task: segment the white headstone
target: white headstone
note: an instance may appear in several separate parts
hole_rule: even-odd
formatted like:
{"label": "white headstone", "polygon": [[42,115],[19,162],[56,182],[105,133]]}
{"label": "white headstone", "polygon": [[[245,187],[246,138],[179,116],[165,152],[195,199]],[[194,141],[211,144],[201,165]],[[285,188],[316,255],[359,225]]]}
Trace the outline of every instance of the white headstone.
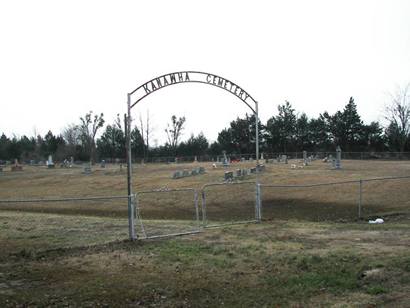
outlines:
{"label": "white headstone", "polygon": [[224,167],[226,167],[230,164],[229,163],[228,159],[226,155],[226,151],[223,151],[224,159],[223,158],[223,163]]}
{"label": "white headstone", "polygon": [[52,155],[50,155],[49,154],[48,159],[46,163],[48,167],[49,168],[54,168],[54,164],[52,159]]}
{"label": "white headstone", "polygon": [[303,151],[303,165],[306,166],[308,165],[307,151]]}
{"label": "white headstone", "polygon": [[341,152],[342,152],[340,147],[339,145],[336,149],[336,156],[335,165],[335,169],[341,169]]}

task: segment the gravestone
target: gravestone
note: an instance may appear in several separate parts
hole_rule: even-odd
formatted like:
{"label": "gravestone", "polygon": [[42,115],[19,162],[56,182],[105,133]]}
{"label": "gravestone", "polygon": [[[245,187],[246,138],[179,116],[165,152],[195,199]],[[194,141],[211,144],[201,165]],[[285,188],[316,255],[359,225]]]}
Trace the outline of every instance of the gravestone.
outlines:
{"label": "gravestone", "polygon": [[278,154],[276,161],[277,159],[277,163],[280,163],[281,162],[281,158]]}
{"label": "gravestone", "polygon": [[182,175],[183,173],[183,177],[186,177],[190,175],[190,172],[188,170],[184,169]]}
{"label": "gravestone", "polygon": [[229,162],[227,157],[226,155],[226,151],[223,151],[224,158],[223,161],[223,165],[224,167],[228,167],[229,166]]}
{"label": "gravestone", "polygon": [[72,168],[74,164],[74,158],[72,155],[70,159],[70,163],[69,167]]}
{"label": "gravestone", "polygon": [[106,167],[106,163],[105,160],[101,160],[100,166],[101,168],[105,168]]}
{"label": "gravestone", "polygon": [[265,165],[261,164],[257,166],[258,171],[260,172],[265,171]]}
{"label": "gravestone", "polygon": [[199,167],[199,172],[200,174],[204,174],[205,172],[205,168],[203,167]]}
{"label": "gravestone", "polygon": [[249,162],[253,162],[253,158],[251,156],[249,159]]}
{"label": "gravestone", "polygon": [[62,164],[62,167],[67,168],[71,168],[70,162],[66,159],[65,158]]}
{"label": "gravestone", "polygon": [[288,164],[288,160],[287,155],[282,155],[282,157],[281,161],[285,163],[286,164]]}
{"label": "gravestone", "polygon": [[199,170],[198,170],[195,168],[196,169],[192,169],[191,174],[193,176],[194,176],[199,174]]}
{"label": "gravestone", "polygon": [[224,180],[227,181],[232,181],[233,179],[233,172],[231,171],[226,171],[224,175]]}
{"label": "gravestone", "polygon": [[88,175],[92,173],[91,164],[84,164],[83,167],[83,174],[84,174]]}
{"label": "gravestone", "polygon": [[263,160],[264,160],[264,155],[262,151],[260,159]]}
{"label": "gravestone", "polygon": [[341,169],[341,151],[342,153],[340,146],[337,146],[336,151],[336,157],[334,167],[336,169]]}
{"label": "gravestone", "polygon": [[183,177],[182,174],[182,172],[180,171],[175,171],[173,175],[173,179],[178,179]]}
{"label": "gravestone", "polygon": [[55,165],[52,159],[52,155],[49,155],[48,158],[47,163],[46,161],[47,167],[47,168],[51,169],[55,167]]}
{"label": "gravestone", "polygon": [[303,151],[303,165],[306,166],[308,165],[307,151]]}
{"label": "gravestone", "polygon": [[11,171],[23,171],[23,169],[22,165],[20,165],[19,166],[18,161],[19,160],[15,159],[15,163],[14,164],[11,168]]}
{"label": "gravestone", "polygon": [[245,158],[243,157],[241,157],[241,162],[245,162]]}
{"label": "gravestone", "polygon": [[197,163],[198,162],[197,157],[196,155],[194,158],[194,163]]}

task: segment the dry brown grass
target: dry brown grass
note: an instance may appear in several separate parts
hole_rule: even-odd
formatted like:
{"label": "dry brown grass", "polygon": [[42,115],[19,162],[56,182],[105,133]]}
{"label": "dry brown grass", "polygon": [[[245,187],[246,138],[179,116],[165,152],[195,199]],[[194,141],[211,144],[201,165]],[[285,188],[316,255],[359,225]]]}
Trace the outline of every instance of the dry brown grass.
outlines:
{"label": "dry brown grass", "polygon": [[[73,223],[69,216],[60,217],[58,226],[51,224],[41,226],[48,214],[29,214],[43,232],[53,231],[55,241],[42,241],[32,238],[25,232],[10,234],[15,245],[0,252],[0,305],[5,306],[94,306],[193,307],[226,306],[231,307],[296,306],[313,307],[324,306],[347,307],[384,305],[405,308],[410,298],[410,261],[407,251],[410,244],[409,224],[397,223],[385,225],[368,225],[302,222],[277,220],[271,223],[245,225],[214,229],[193,236],[133,243],[127,242],[114,242],[104,245],[104,236],[111,236],[109,231],[100,232],[99,224],[102,218],[93,218],[94,225],[78,221],[89,232],[95,234],[94,245],[75,248],[59,248],[69,241],[68,234],[63,231]],[[4,247],[4,228],[0,234],[0,244]],[[78,242],[84,244],[91,239],[78,237]]]}
{"label": "dry brown grass", "polygon": [[[25,166],[23,172],[12,172],[7,169],[0,175],[0,195],[1,199],[10,198],[22,198],[68,196],[122,195],[126,193],[126,172],[124,167],[121,172],[118,165],[108,165],[106,169],[95,167],[91,175],[82,175],[82,168],[64,169],[46,169],[46,167],[37,167]],[[260,175],[260,183],[283,184],[294,184],[325,183],[334,181],[355,180],[391,176],[410,176],[410,163],[406,161],[365,161],[351,160],[342,162],[343,170],[332,171],[329,164],[316,161],[309,166],[302,169],[291,169],[290,165],[297,162],[289,160],[289,164],[268,164],[266,172]],[[156,189],[161,187],[176,188],[190,187],[198,189],[203,185],[207,183],[222,182],[224,171],[252,167],[253,163],[235,163],[226,169],[222,168],[212,169],[212,163],[191,163],[189,164],[156,164],[134,165],[133,182],[133,191]],[[189,170],[197,166],[204,166],[207,174],[175,180],[171,178],[174,171],[185,169]],[[248,180],[254,180],[256,176],[249,176]]]}
{"label": "dry brown grass", "polygon": [[[126,195],[126,176],[125,167],[121,172],[118,165],[110,165],[105,169],[96,167],[91,175],[82,175],[82,168],[66,169],[47,169],[43,167],[25,167],[23,172],[11,172],[7,169],[0,177],[0,199],[17,199],[104,196]],[[264,219],[283,218],[294,218],[314,220],[356,219],[358,214],[358,183],[308,188],[270,188],[266,187],[262,189],[263,215]],[[406,161],[351,161],[342,161],[343,170],[332,170],[329,164],[317,161],[302,169],[291,169],[289,165],[300,161],[291,161],[287,164],[268,164],[265,172],[259,175],[259,183],[282,185],[324,183],[394,176],[410,176],[410,163]],[[170,189],[193,188],[199,190],[207,183],[222,183],[224,171],[252,167],[252,163],[234,163],[228,168],[213,169],[211,163],[172,164],[156,164],[134,165],[133,190],[138,191],[157,189]],[[229,185],[221,187],[214,186],[206,189],[208,218],[212,220],[246,220],[254,218],[254,203],[255,187],[251,185]],[[410,210],[410,179],[368,182],[363,183],[362,212],[365,218],[384,213],[394,214]],[[10,205],[1,204],[3,209],[38,211],[58,213],[126,217],[126,200],[106,200],[97,202],[70,202],[54,204]],[[155,194],[141,196],[141,211],[145,218],[158,219],[191,219],[193,215],[193,195],[190,193],[175,195],[167,192],[163,195]],[[178,179],[171,179],[175,170],[190,169],[199,166],[205,166],[207,174]],[[256,176],[252,175],[242,179],[246,181],[256,181]]]}
{"label": "dry brown grass", "polygon": [[[410,300],[409,217],[409,180],[393,180],[364,183],[363,209],[366,215],[384,212],[387,223],[382,225],[370,225],[363,222],[352,222],[357,212],[357,186],[353,184],[297,189],[263,188],[263,216],[271,220],[262,223],[211,229],[197,235],[170,239],[139,242],[117,241],[127,238],[127,206],[125,200],[22,204],[0,204],[0,305],[5,307],[24,306],[76,306],[211,307],[334,306],[383,306],[406,307]],[[92,175],[81,175],[81,168],[48,170],[40,167],[26,167],[23,172],[13,173],[7,170],[0,175],[0,199],[10,199],[126,195],[126,172],[112,165],[105,169],[96,168]],[[291,160],[288,165],[269,165],[260,178],[261,183],[278,184],[307,184],[381,177],[410,175],[410,162],[358,161],[343,161],[343,170],[331,170],[329,165],[318,161],[302,169],[290,169]],[[200,188],[207,183],[221,183],[225,169],[213,169],[210,163],[205,164],[135,165],[134,190],[139,191],[161,188]],[[165,233],[182,231],[194,227],[193,192],[139,194],[140,209],[147,231]],[[246,220],[254,215],[255,186],[251,184],[210,187],[206,189],[208,217],[211,221]],[[176,169],[189,169],[200,165],[207,169],[207,174],[176,180],[170,178]],[[252,167],[250,163],[232,165],[229,169]],[[255,181],[255,175],[244,180]]]}

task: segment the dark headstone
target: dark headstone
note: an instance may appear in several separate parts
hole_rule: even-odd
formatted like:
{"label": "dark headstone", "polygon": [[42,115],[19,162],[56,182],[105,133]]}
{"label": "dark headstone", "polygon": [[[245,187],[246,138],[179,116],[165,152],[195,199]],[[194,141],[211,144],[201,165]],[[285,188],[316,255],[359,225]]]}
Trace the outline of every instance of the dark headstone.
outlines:
{"label": "dark headstone", "polygon": [[226,171],[224,175],[224,180],[227,181],[232,181],[233,179],[233,172],[231,171]]}

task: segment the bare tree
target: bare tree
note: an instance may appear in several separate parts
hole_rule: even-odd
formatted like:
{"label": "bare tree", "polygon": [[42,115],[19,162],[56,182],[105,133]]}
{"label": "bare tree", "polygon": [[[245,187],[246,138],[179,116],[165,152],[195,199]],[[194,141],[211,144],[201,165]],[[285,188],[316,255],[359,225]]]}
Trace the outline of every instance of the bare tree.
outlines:
{"label": "bare tree", "polygon": [[175,153],[176,153],[176,149],[178,145],[180,137],[181,137],[184,126],[186,120],[185,116],[177,118],[174,114],[171,118],[171,124],[168,124],[166,129],[165,130],[166,134],[167,132],[168,143]]}
{"label": "bare tree", "polygon": [[67,144],[67,148],[68,150],[66,154],[73,156],[75,155],[75,150],[77,145],[79,145],[80,141],[80,130],[78,125],[73,124],[69,124],[68,126],[63,129],[62,135]]}
{"label": "bare tree", "polygon": [[395,129],[400,149],[400,153],[404,151],[407,141],[410,135],[410,84],[409,84],[403,88],[398,88],[394,94],[390,94],[391,98],[391,102],[386,106],[386,110],[385,119],[389,121],[389,125]]}
{"label": "bare tree", "polygon": [[149,144],[149,141],[153,131],[150,120],[151,120],[149,110],[147,110],[146,115],[145,122],[142,116],[142,114],[140,114],[139,118],[140,126],[139,128],[144,145],[143,150],[143,155],[145,160],[148,156],[150,142]]}
{"label": "bare tree", "polygon": [[80,117],[81,124],[80,125],[81,138],[84,144],[89,151],[90,155],[90,161],[93,165],[95,158],[95,137],[97,132],[99,128],[103,127],[105,121],[103,118],[103,112],[99,115],[91,115],[94,113],[91,111],[86,114],[84,118]]}

